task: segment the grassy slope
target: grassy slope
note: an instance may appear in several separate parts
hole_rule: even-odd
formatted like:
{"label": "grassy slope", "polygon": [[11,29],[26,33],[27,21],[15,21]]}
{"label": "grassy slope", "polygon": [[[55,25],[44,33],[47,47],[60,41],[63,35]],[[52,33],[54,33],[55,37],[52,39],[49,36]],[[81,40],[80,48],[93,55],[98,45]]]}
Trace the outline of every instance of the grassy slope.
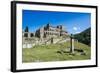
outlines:
{"label": "grassy slope", "polygon": [[78,41],[88,45],[91,45],[91,28],[89,28],[85,30],[80,33],[74,35],[74,38],[78,40]]}
{"label": "grassy slope", "polygon": [[75,55],[71,55],[70,53],[63,53],[61,54],[56,52],[59,51],[62,49],[65,50],[69,49],[67,48],[70,47],[70,43],[68,41],[67,43],[57,44],[43,45],[36,46],[32,48],[28,49],[27,48],[23,49],[22,55],[23,59],[22,58],[23,62],[35,62],[42,61],[40,62],[49,61],[57,61],[72,60],[81,60],[90,59],[90,54],[91,56],[90,51],[91,53],[90,47],[86,45],[81,43],[75,42],[75,48],[79,49],[83,49],[86,53],[86,55],[79,55],[79,52],[75,52]]}

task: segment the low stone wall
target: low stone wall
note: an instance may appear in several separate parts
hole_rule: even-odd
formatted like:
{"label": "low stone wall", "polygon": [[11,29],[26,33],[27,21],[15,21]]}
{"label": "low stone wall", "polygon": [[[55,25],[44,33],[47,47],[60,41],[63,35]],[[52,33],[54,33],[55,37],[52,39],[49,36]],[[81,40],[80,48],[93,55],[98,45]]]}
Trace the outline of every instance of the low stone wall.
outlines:
{"label": "low stone wall", "polygon": [[51,44],[62,43],[66,42],[70,40],[70,38],[51,38],[45,39],[47,38],[42,39],[36,38],[26,38],[28,39],[24,38],[23,41],[23,48],[31,48],[35,46],[36,45],[46,45]]}

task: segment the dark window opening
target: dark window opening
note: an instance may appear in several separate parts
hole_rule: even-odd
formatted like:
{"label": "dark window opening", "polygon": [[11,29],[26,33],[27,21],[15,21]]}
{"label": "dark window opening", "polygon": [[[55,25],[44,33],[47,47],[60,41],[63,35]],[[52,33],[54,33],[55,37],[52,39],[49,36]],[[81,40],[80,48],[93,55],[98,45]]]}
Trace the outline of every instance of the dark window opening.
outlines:
{"label": "dark window opening", "polygon": [[32,38],[34,36],[32,32],[30,35]]}
{"label": "dark window opening", "polygon": [[28,37],[28,33],[26,33],[25,32],[24,37]]}

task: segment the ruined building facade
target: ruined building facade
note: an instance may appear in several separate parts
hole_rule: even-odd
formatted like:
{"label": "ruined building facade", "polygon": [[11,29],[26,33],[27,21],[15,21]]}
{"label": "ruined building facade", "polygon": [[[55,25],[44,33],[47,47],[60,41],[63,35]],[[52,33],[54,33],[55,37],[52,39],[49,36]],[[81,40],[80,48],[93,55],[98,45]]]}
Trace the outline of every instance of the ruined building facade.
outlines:
{"label": "ruined building facade", "polygon": [[68,34],[68,32],[63,29],[65,28],[61,25],[54,27],[52,26],[48,23],[46,26],[42,27],[37,30],[36,31],[36,32],[31,33],[29,32],[27,26],[24,32],[23,33],[23,37],[30,37],[28,38],[34,37],[41,38],[39,39],[48,38],[56,37],[67,36]]}
{"label": "ruined building facade", "polygon": [[26,27],[22,34],[22,38],[23,48],[31,48],[36,45],[46,45],[50,44],[63,43],[71,39],[68,38],[69,35],[67,31],[65,31],[63,26],[62,25],[56,26],[55,27],[50,25],[50,24],[45,25],[47,26],[42,27],[37,30],[35,31],[37,32],[29,32],[28,27]]}
{"label": "ruined building facade", "polygon": [[55,37],[66,36],[68,33],[65,31],[63,26],[61,25],[55,27],[51,26],[49,25],[51,24],[47,24],[47,25],[41,28],[36,31],[36,36],[42,39],[43,38],[48,38]]}

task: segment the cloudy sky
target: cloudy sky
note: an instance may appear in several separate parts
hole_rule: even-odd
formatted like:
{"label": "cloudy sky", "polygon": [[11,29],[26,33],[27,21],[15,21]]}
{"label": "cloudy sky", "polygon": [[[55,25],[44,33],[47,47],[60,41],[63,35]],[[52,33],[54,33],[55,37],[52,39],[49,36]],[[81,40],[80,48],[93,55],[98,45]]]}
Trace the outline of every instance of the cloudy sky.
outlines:
{"label": "cloudy sky", "polygon": [[38,28],[42,27],[49,23],[53,26],[62,25],[64,26],[65,30],[69,32],[70,34],[74,34],[79,33],[90,27],[91,27],[91,15],[90,13],[86,13],[72,12],[59,12],[45,11],[41,11],[27,10],[23,10],[22,13],[22,25],[23,31],[27,25],[29,27],[29,31],[31,32],[35,32]]}

